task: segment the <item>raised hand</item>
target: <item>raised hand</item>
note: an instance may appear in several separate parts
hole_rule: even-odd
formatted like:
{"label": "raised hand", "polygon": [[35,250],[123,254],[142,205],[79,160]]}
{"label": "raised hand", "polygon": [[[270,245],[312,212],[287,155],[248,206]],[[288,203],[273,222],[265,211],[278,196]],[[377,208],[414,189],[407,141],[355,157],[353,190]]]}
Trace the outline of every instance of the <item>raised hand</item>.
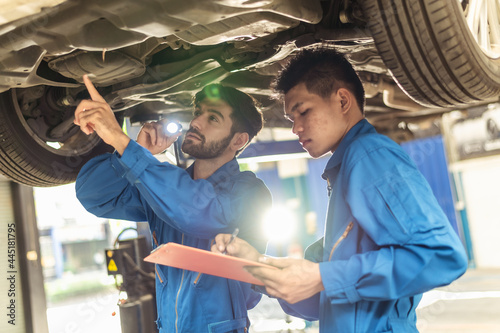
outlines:
{"label": "raised hand", "polygon": [[105,99],[101,96],[87,75],[83,76],[84,83],[90,95],[91,99],[81,101],[75,111],[75,118],[74,123],[80,127],[82,131],[88,135],[96,132],[103,141],[112,146],[121,154],[123,153],[130,140],[130,139],[122,130],[110,106],[106,103]]}
{"label": "raised hand", "polygon": [[142,127],[138,135],[137,139],[137,143],[150,151],[154,155],[162,152],[166,149],[170,147],[172,143],[176,141],[181,134],[180,132],[173,135],[168,135],[165,129],[165,125],[169,122],[165,119],[160,120],[162,121],[158,121],[147,123]]}

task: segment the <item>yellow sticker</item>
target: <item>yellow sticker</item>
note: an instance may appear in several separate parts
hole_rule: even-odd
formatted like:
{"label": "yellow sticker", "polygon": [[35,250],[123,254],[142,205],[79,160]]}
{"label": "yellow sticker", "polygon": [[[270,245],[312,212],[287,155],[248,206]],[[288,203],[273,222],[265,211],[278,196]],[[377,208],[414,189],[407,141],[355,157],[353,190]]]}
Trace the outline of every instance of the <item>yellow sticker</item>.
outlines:
{"label": "yellow sticker", "polygon": [[111,259],[108,266],[108,271],[118,271],[118,269],[114,260],[112,259]]}

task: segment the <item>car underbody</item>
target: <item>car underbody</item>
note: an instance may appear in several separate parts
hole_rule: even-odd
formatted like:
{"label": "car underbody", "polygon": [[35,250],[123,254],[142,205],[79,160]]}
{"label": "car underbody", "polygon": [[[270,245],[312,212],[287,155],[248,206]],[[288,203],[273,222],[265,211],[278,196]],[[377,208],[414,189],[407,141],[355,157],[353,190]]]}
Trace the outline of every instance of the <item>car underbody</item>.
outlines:
{"label": "car underbody", "polygon": [[164,117],[172,117],[187,122],[191,116],[193,94],[209,82],[221,82],[251,94],[261,103],[268,128],[287,128],[291,126],[284,118],[281,104],[271,97],[270,83],[284,61],[302,47],[331,47],[345,53],[360,75],[367,94],[366,117],[379,131],[400,142],[413,138],[407,123],[430,124],[445,112],[499,100],[500,91],[500,3],[488,9],[499,15],[481,20],[486,5],[475,9],[468,1],[388,1],[233,0],[186,0],[182,1],[150,0],[65,1],[47,0],[28,2],[22,9],[5,2],[0,29],[0,90],[1,94],[0,131],[0,169],[9,179],[33,186],[52,186],[73,181],[79,169],[89,158],[110,149],[95,136],[85,137],[73,123],[74,110],[79,101],[89,97],[82,83],[82,76],[88,73],[121,122],[125,117],[138,124]]}

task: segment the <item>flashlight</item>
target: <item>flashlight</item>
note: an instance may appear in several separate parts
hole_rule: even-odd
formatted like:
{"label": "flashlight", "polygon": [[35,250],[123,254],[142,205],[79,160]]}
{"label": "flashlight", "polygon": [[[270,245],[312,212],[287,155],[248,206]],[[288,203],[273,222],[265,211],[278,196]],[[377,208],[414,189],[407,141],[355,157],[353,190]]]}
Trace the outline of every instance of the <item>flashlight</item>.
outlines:
{"label": "flashlight", "polygon": [[[168,121],[164,126],[164,130],[167,134],[169,136],[175,135],[181,132],[182,130],[182,125],[177,121]],[[173,144],[174,144],[174,149],[176,161],[177,166],[181,167],[180,154],[179,141],[175,140]]]}
{"label": "flashlight", "polygon": [[170,135],[173,135],[179,133],[181,130],[182,132],[182,126],[179,122],[175,121],[171,121],[166,124],[165,127],[166,132]]}

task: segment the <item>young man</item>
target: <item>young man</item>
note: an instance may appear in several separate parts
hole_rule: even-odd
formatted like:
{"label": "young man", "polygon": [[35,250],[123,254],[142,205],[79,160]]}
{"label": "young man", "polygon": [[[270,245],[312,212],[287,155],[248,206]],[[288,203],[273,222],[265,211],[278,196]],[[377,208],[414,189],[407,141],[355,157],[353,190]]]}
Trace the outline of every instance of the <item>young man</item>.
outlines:
{"label": "young man", "polygon": [[[144,125],[135,142],[123,133],[109,106],[99,94],[86,76],[84,80],[92,100],[82,101],[75,111],[75,122],[87,135],[95,131],[106,142],[116,149],[115,153],[98,156],[87,163],[80,172],[76,182],[77,197],[87,210],[98,216],[135,221],[148,221],[152,235],[154,248],[163,243],[173,242],[202,249],[209,250],[214,237],[219,233],[231,233],[238,227],[241,237],[261,250],[265,251],[265,243],[259,237],[258,222],[259,214],[271,205],[271,197],[266,185],[251,172],[241,172],[235,157],[262,128],[263,120],[261,112],[257,109],[251,97],[235,89],[218,85],[209,85],[196,95],[194,116],[182,146],[183,151],[197,159],[186,171],[167,163],[161,163],[152,155],[162,152],[176,140],[178,136],[166,136],[161,121]],[[156,265],[156,289],[158,314],[157,325],[161,332],[246,332],[249,325],[247,310],[257,304],[261,295],[253,291],[249,284],[164,266]]]}
{"label": "young man", "polygon": [[[238,238],[226,248],[229,254],[269,263],[282,270],[248,267],[249,272],[264,282],[268,295],[280,298],[283,309],[290,314],[310,320],[320,320],[320,332],[417,332],[415,311],[423,292],[450,283],[464,273],[467,267],[467,260],[462,244],[438,204],[429,186],[414,164],[399,146],[388,138],[379,134],[364,118],[364,91],[361,81],[348,61],[332,49],[305,50],[291,61],[277,77],[274,88],[284,99],[285,116],[293,122],[293,132],[311,156],[317,158],[329,152],[333,153],[322,176],[328,183],[329,203],[324,237],[306,249],[305,259],[299,260],[261,257],[257,251]],[[218,235],[212,251],[225,251],[228,235]]]}

